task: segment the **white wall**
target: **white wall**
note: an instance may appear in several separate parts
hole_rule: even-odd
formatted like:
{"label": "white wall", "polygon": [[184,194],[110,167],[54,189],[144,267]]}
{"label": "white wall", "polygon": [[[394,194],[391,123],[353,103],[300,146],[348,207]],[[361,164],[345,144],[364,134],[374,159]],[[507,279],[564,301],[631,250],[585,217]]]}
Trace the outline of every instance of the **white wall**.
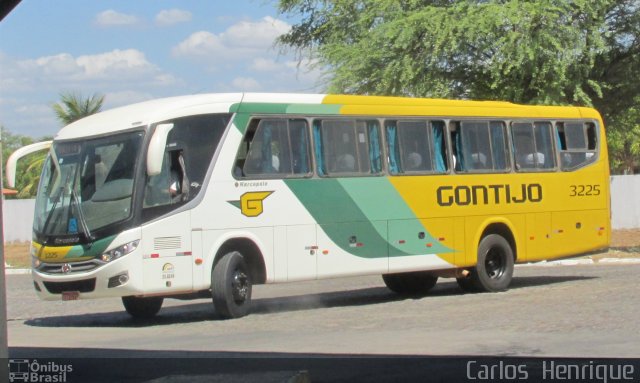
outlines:
{"label": "white wall", "polygon": [[[611,176],[611,191],[612,225],[613,229],[634,228],[640,228],[640,175]],[[22,242],[31,240],[31,234],[35,200],[30,199],[28,200],[5,200],[3,207],[4,236],[5,242],[11,242],[15,241]]]}
{"label": "white wall", "polygon": [[4,200],[2,208],[3,215],[4,243],[13,242],[24,242],[31,241],[32,235],[32,228],[35,204],[35,199],[18,199],[14,200]]}
{"label": "white wall", "polygon": [[640,228],[640,175],[626,175],[622,176],[611,176],[611,191],[612,227],[615,229],[630,228]]}

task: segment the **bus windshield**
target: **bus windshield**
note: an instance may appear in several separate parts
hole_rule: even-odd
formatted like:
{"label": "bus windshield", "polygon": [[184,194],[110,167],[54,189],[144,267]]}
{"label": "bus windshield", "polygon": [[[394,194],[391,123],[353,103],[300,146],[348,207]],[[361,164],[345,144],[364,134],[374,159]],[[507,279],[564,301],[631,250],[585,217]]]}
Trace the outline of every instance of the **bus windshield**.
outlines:
{"label": "bus windshield", "polygon": [[46,237],[54,236],[83,235],[88,243],[93,240],[92,231],[131,217],[132,196],[136,163],[140,154],[143,135],[142,130],[107,137],[78,141],[55,142],[45,162],[37,195],[34,220],[34,228],[35,232]]}

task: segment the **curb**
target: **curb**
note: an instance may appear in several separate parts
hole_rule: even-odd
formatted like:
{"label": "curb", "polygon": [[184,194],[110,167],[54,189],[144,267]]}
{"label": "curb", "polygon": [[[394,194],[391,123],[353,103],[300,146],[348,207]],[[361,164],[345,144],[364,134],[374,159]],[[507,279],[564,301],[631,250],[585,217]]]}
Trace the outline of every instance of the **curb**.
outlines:
{"label": "curb", "polygon": [[609,265],[634,264],[640,264],[640,258],[603,258],[596,261],[592,259],[573,259],[553,261],[542,261],[534,263],[530,263],[517,265],[519,267],[537,267],[560,266],[590,265],[608,264]]}
{"label": "curb", "polygon": [[5,268],[5,275],[24,275],[31,274],[31,269],[19,269],[9,268]]}

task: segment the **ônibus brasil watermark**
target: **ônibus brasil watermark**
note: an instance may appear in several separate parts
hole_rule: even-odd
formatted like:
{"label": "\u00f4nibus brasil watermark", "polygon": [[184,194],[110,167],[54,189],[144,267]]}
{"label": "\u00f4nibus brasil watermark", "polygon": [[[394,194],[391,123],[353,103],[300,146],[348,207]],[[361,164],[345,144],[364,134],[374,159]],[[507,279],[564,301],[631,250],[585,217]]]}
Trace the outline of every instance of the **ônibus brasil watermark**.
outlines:
{"label": "\u00f4nibus brasil watermark", "polygon": [[44,383],[62,383],[67,382],[68,377],[73,371],[73,366],[70,364],[64,364],[50,361],[44,362],[38,362],[38,360],[20,359],[9,359],[8,365],[9,371],[9,382]]}

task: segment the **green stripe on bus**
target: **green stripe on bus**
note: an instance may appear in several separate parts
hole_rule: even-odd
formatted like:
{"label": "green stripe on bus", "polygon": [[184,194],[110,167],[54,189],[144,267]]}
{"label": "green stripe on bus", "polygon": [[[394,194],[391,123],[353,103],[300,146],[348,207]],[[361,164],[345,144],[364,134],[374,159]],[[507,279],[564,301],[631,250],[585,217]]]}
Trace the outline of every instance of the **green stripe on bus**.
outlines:
{"label": "green stripe on bus", "polygon": [[249,113],[236,113],[233,119],[233,123],[236,127],[240,133],[244,134],[247,128],[248,123],[251,116]]}
{"label": "green stripe on bus", "polygon": [[367,217],[337,179],[312,179],[310,180],[285,180],[285,182],[332,241],[345,251],[356,256],[367,258],[388,257],[387,226],[387,220],[372,221]]}
{"label": "green stripe on bus", "polygon": [[91,246],[83,245],[79,245],[73,246],[65,256],[64,258],[65,260],[73,258],[88,257],[97,257],[101,255],[104,251],[111,243],[116,236],[114,235],[95,241]]}
{"label": "green stripe on bus", "polygon": [[[372,178],[364,177],[362,178],[347,178],[339,179],[339,182],[369,221],[389,220],[389,229],[390,233],[386,233],[386,238],[395,238],[398,233],[406,240],[400,249],[395,242],[389,242],[389,256],[398,256],[410,254],[441,253],[453,252],[453,250],[440,244],[438,240],[431,235],[417,218],[393,185],[384,177],[378,177]],[[417,238],[420,233],[425,233],[424,238]],[[426,248],[424,243],[430,243],[432,247]]]}
{"label": "green stripe on bus", "polygon": [[252,114],[274,114],[278,115],[293,114],[318,115],[336,115],[340,113],[341,105],[329,104],[331,105],[319,104],[280,104],[258,103],[235,103],[229,109],[230,113],[236,113],[233,122],[237,129],[243,134],[246,130],[247,126]]}

